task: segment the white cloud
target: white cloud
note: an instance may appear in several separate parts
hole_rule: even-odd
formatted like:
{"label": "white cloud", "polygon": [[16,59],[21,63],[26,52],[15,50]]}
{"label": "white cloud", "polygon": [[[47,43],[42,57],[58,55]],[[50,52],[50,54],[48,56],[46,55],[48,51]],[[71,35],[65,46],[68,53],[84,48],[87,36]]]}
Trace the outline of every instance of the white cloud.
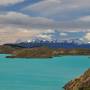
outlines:
{"label": "white cloud", "polygon": [[90,42],[90,32],[86,33],[86,35],[84,37],[85,40],[89,42]]}
{"label": "white cloud", "polygon": [[33,39],[31,38],[38,36],[36,37],[40,37],[44,39],[49,39],[49,37],[44,35],[43,37],[42,33],[49,31],[47,30],[43,31],[45,30],[40,30],[38,29],[36,30],[32,28],[27,29],[27,28],[13,27],[8,27],[4,26],[6,27],[0,28],[0,44],[7,43],[13,43],[17,41],[19,39],[24,40]]}
{"label": "white cloud", "polygon": [[0,0],[0,5],[5,5],[14,4],[25,1],[23,0]]}
{"label": "white cloud", "polygon": [[90,16],[84,16],[82,17],[81,17],[77,20],[85,22],[90,22]]}
{"label": "white cloud", "polygon": [[63,32],[59,34],[61,35],[59,36],[67,36],[68,34]]}
{"label": "white cloud", "polygon": [[23,39],[23,40],[27,39],[31,39],[36,36],[39,37],[50,39],[49,37],[44,35],[43,37],[42,33],[47,32],[49,33],[54,32],[50,30],[52,29],[44,29],[39,27],[39,29],[37,28],[31,28],[36,26],[35,25],[39,26],[42,25],[46,25],[44,26],[51,24],[53,21],[46,18],[38,17],[32,17],[27,15],[21,14],[23,13],[13,12],[8,12],[8,13],[0,15],[0,44],[6,43],[10,43],[10,42],[12,43],[18,40],[19,39]]}
{"label": "white cloud", "polygon": [[46,40],[51,40],[52,38],[52,36],[50,35],[43,35],[42,33],[38,35],[35,37]]}
{"label": "white cloud", "polygon": [[0,43],[13,42],[14,42],[18,39],[20,38],[25,39],[30,39],[36,36],[37,37],[39,37],[45,39],[50,40],[52,36],[50,35],[56,31],[54,30],[57,30],[61,32],[61,36],[66,36],[68,40],[68,38],[71,38],[69,37],[71,36],[67,37],[65,32],[78,32],[82,31],[83,32],[88,32],[86,31],[90,32],[90,28],[89,30],[90,26],[89,23],[85,22],[86,23],[82,23],[79,19],[79,21],[71,22],[73,21],[69,22],[64,22],[54,21],[54,20],[42,17],[34,17],[26,15],[21,13],[15,12],[7,12],[9,13],[5,13],[1,15],[0,16]]}

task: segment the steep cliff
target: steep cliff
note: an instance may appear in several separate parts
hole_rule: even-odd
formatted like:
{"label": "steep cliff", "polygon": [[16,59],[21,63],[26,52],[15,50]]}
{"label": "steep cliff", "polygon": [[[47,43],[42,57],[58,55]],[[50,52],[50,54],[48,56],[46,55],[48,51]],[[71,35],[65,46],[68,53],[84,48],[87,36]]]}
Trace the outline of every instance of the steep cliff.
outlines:
{"label": "steep cliff", "polygon": [[71,81],[64,86],[64,89],[67,90],[90,90],[90,69],[88,69],[85,73],[78,78],[76,78],[76,79]]}

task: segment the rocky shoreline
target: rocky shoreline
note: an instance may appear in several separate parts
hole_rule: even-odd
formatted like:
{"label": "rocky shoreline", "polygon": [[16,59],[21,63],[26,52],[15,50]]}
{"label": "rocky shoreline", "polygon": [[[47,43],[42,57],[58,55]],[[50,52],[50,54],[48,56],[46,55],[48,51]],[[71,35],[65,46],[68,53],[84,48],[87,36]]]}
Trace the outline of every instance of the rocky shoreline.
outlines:
{"label": "rocky shoreline", "polygon": [[90,90],[90,69],[88,69],[85,73],[78,78],[77,78],[74,80],[72,80],[64,86],[64,89],[67,90]]}

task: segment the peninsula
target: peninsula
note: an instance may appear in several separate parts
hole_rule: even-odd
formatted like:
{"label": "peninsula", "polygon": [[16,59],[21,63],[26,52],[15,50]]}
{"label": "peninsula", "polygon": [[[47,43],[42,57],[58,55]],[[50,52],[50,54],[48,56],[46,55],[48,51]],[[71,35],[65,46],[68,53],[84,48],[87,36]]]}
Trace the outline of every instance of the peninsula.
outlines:
{"label": "peninsula", "polygon": [[90,90],[90,69],[88,69],[85,73],[78,78],[76,78],[76,79],[71,81],[64,86],[64,89],[67,90]]}
{"label": "peninsula", "polygon": [[0,45],[0,54],[9,54],[11,55],[6,57],[8,58],[51,58],[56,56],[67,55],[90,55],[90,44],[83,44],[69,43],[65,42],[67,43],[63,42],[65,43],[49,42],[45,41],[47,42],[36,42],[32,43],[34,42],[27,43],[25,42],[12,44],[8,44]]}

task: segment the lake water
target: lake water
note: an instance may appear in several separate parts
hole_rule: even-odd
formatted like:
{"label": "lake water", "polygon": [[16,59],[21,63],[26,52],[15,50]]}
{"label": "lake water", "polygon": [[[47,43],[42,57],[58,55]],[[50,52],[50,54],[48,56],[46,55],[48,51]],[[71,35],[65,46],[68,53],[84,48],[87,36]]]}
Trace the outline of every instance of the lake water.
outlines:
{"label": "lake water", "polygon": [[81,75],[86,70],[90,67],[90,58],[87,57],[89,56],[70,56],[58,57],[47,59],[9,59],[4,57],[7,56],[3,54],[2,56],[0,53],[0,90],[63,90],[63,88],[62,88],[66,83],[72,79],[73,79]]}

